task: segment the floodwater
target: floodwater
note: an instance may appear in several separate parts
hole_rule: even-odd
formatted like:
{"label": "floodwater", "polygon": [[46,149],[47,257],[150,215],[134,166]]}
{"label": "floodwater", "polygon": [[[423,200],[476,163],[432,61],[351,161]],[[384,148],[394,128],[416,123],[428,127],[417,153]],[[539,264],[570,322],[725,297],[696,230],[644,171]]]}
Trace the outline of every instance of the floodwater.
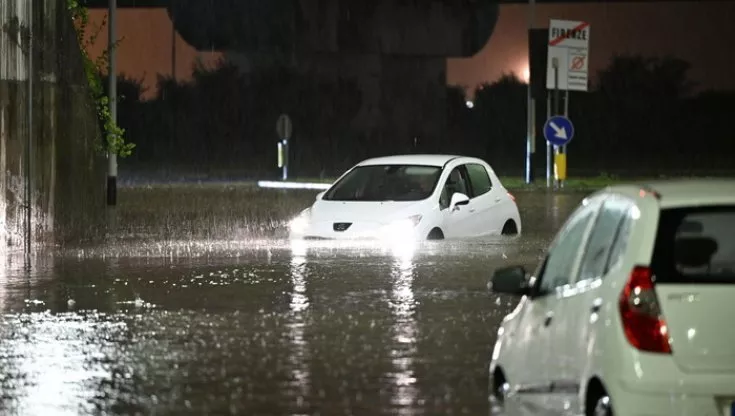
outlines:
{"label": "floodwater", "polygon": [[487,365],[500,319],[516,305],[513,299],[489,295],[486,284],[494,267],[512,264],[535,266],[545,245],[583,195],[532,193],[517,194],[525,230],[524,236],[459,242],[431,242],[412,251],[396,251],[366,246],[337,246],[319,242],[295,243],[274,239],[180,239],[155,242],[127,240],[105,246],[36,255],[30,272],[24,271],[22,258],[2,257],[0,267],[0,413],[26,415],[137,414],[344,415],[489,414]]}

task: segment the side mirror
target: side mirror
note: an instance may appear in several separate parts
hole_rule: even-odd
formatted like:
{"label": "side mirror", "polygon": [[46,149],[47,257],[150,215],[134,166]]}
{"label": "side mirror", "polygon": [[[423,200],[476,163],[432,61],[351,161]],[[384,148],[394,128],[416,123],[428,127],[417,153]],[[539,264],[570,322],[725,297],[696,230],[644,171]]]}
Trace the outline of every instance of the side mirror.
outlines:
{"label": "side mirror", "polygon": [[491,291],[495,293],[506,294],[518,296],[527,295],[529,292],[528,281],[525,268],[521,266],[512,266],[509,267],[498,269],[494,272],[490,286]]}
{"label": "side mirror", "polygon": [[322,199],[322,198],[326,192],[327,191],[324,191],[320,192],[316,195],[315,200],[317,200],[317,201]]}
{"label": "side mirror", "polygon": [[450,210],[453,211],[458,207],[461,206],[466,205],[468,204],[470,200],[468,196],[464,194],[457,192],[455,192],[452,196],[450,202]]}

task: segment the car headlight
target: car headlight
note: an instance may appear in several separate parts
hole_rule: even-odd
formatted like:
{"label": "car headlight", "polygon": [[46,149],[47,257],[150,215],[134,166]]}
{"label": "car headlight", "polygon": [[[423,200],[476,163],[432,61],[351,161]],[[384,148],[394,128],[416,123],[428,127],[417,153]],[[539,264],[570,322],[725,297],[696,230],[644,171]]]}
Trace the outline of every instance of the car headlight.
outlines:
{"label": "car headlight", "polygon": [[311,208],[306,208],[297,216],[290,221],[289,226],[290,230],[297,233],[305,231],[308,226],[311,212]]}

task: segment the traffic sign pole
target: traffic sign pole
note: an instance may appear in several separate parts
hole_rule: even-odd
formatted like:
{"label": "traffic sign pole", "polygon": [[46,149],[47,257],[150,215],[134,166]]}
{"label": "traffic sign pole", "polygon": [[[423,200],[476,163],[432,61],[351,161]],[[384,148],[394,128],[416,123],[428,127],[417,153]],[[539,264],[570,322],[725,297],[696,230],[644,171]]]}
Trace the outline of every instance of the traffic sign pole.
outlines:
{"label": "traffic sign pole", "polygon": [[[547,187],[550,187],[550,170],[551,146],[554,146],[554,172],[555,184],[559,187],[563,187],[567,176],[567,144],[573,136],[573,127],[569,118],[569,91],[588,91],[589,86],[588,77],[588,65],[590,26],[589,22],[551,19],[549,25],[549,32],[547,74],[547,111],[548,119],[544,133],[547,140]],[[560,91],[564,91],[564,101],[562,109],[560,101]]]}
{"label": "traffic sign pole", "polygon": [[[547,188],[551,188],[551,173],[552,147],[551,143],[547,139],[546,146],[546,184]],[[547,95],[546,118],[547,120],[551,118],[551,96],[547,90]]]}
{"label": "traffic sign pole", "polygon": [[288,162],[289,158],[288,145],[288,140],[284,138],[283,143],[284,161],[282,174],[282,178],[284,181],[288,179]]}
{"label": "traffic sign pole", "polygon": [[279,138],[278,149],[278,167],[282,169],[282,180],[288,180],[289,147],[289,141],[291,137],[293,129],[292,123],[290,117],[286,114],[281,114],[276,123],[276,132]]}
{"label": "traffic sign pole", "polygon": [[[559,115],[559,60],[555,56],[552,60],[552,64],[554,72],[554,104],[553,115]],[[559,171],[557,161],[558,161],[559,147],[558,145],[554,145],[554,170],[555,184],[558,185],[558,175]]]}
{"label": "traffic sign pole", "polygon": [[[563,161],[564,165],[563,170],[564,174],[560,182],[560,186],[562,189],[567,178],[567,172],[568,152],[566,144],[562,146],[562,151],[564,155]],[[564,107],[564,115],[567,119],[569,116],[569,99],[570,95],[569,90],[565,90]]]}
{"label": "traffic sign pole", "polygon": [[548,118],[544,126],[544,133],[547,143],[555,147],[554,158],[554,175],[558,185],[562,186],[563,182],[566,177],[566,155],[562,150],[574,136],[574,127],[571,121],[565,115],[555,115]]}

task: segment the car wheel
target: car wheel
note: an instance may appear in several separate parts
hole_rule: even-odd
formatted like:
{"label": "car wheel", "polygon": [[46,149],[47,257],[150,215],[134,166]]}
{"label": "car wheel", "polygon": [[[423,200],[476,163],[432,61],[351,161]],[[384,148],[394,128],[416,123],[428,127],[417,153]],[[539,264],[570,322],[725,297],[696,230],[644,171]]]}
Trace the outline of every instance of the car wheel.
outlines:
{"label": "car wheel", "polygon": [[508,236],[517,235],[518,233],[517,226],[514,220],[510,219],[505,222],[505,223],[502,229],[501,234],[501,235]]}
{"label": "car wheel", "polygon": [[444,238],[443,232],[438,228],[433,228],[429,233],[427,237],[427,240],[443,240]]}
{"label": "car wheel", "polygon": [[591,412],[587,412],[589,416],[613,416],[613,412],[611,400],[607,394],[603,392],[599,396],[595,402]]}
{"label": "car wheel", "polygon": [[498,368],[493,375],[491,381],[492,394],[493,399],[502,404],[504,401],[506,395],[506,391],[508,388],[508,384],[504,375],[502,371]]}

